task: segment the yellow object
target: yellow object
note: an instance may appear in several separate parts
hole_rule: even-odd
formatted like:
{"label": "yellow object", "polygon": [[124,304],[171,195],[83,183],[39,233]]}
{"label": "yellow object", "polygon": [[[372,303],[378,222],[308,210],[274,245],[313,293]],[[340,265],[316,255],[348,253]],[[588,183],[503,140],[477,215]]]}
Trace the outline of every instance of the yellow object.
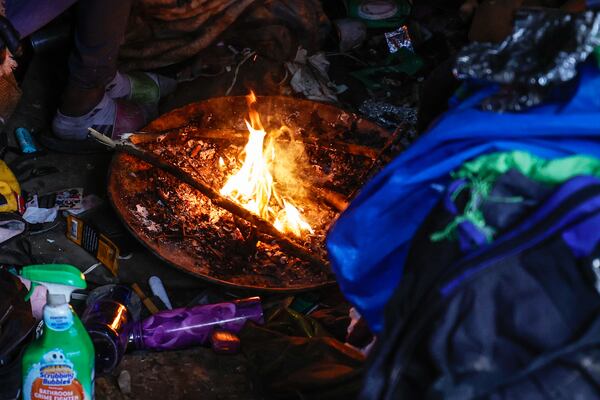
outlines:
{"label": "yellow object", "polygon": [[67,238],[91,253],[104,265],[109,269],[114,276],[118,276],[118,266],[119,250],[118,246],[107,237],[92,227],[83,220],[72,215],[67,215],[67,229],[66,234]]}
{"label": "yellow object", "polygon": [[13,212],[18,210],[17,195],[20,195],[20,187],[18,182],[12,171],[9,168],[4,161],[0,160],[0,212]]}
{"label": "yellow object", "polygon": [[141,289],[137,283],[133,283],[131,286],[138,296],[139,296],[143,303],[151,314],[155,314],[159,312],[159,310],[150,298],[149,299]]}

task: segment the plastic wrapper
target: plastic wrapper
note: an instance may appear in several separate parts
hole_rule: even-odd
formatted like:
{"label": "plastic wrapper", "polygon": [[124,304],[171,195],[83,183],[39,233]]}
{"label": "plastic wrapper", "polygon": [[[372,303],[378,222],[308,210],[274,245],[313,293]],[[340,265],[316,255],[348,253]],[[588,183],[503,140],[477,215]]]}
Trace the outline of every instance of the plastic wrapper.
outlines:
{"label": "plastic wrapper", "polygon": [[454,72],[459,79],[469,79],[508,86],[492,97],[485,100],[481,105],[485,110],[502,111],[520,111],[543,102],[555,87],[576,77],[578,65],[585,61],[600,43],[600,13],[590,11],[579,14],[568,14],[555,10],[524,9],[518,12],[513,33],[500,44],[488,43],[474,43],[468,46],[459,54]]}

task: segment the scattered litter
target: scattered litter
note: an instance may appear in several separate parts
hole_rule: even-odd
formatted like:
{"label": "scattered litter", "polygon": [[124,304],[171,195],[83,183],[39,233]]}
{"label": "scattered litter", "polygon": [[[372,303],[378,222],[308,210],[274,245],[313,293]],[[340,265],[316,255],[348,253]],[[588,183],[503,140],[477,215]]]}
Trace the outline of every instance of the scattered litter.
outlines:
{"label": "scattered litter", "polygon": [[0,244],[19,235],[25,231],[25,223],[17,219],[11,220],[0,221]]}
{"label": "scattered litter", "polygon": [[59,210],[76,209],[81,208],[82,204],[83,196],[83,188],[71,188],[51,193],[48,195],[50,198],[54,198],[54,205],[59,207]]}
{"label": "scattered litter", "polygon": [[339,39],[339,50],[344,53],[360,46],[365,40],[367,36],[367,28],[364,22],[353,19],[346,18],[333,21],[337,31]]}
{"label": "scattered litter", "polygon": [[92,265],[83,272],[83,275],[86,275],[90,273],[94,270],[99,266],[103,264],[99,262]]}
{"label": "scattered litter", "polygon": [[52,222],[56,219],[58,212],[59,208],[57,206],[52,208],[48,208],[28,207],[24,213],[23,217],[28,223],[33,224]]}
{"label": "scattered litter", "polygon": [[[159,312],[143,320],[134,322],[131,328],[128,345],[133,350],[176,350],[198,345],[210,345],[212,335],[214,331],[221,330],[237,335],[242,329],[248,320],[260,325],[264,324],[263,311],[260,298],[255,297],[220,303],[168,310]],[[233,347],[229,343],[226,347]],[[232,338],[227,338],[227,343]]]}
{"label": "scattered litter", "polygon": [[102,199],[95,194],[91,194],[83,197],[80,208],[73,209],[67,210],[68,213],[76,215],[80,214],[96,207],[102,204]]}
{"label": "scattered litter", "polygon": [[68,239],[81,247],[93,255],[110,270],[114,276],[118,276],[118,257],[120,252],[119,248],[108,236],[80,217],[68,214],[67,219],[66,235]]}
{"label": "scattered litter", "polygon": [[390,53],[397,53],[400,49],[404,48],[414,52],[413,44],[408,31],[408,27],[404,25],[394,31],[385,33],[386,40]]}
{"label": "scattered litter", "polygon": [[56,241],[53,239],[47,239],[45,240],[49,243],[53,243]]}
{"label": "scattered litter", "polygon": [[159,310],[149,297],[148,298],[144,292],[142,290],[137,283],[132,283],[131,287],[140,299],[146,308],[151,314],[155,314],[159,312]]}
{"label": "scattered litter", "polygon": [[383,86],[382,79],[389,75],[394,76],[414,76],[423,67],[424,63],[423,59],[409,49],[401,47],[396,53],[391,54],[379,65],[358,70],[351,73],[350,75],[358,79],[369,89],[378,89]]}
{"label": "scattered litter", "polygon": [[[243,58],[237,65],[234,72],[234,76],[231,83],[229,88],[228,89],[224,95],[229,96],[234,87],[237,82],[239,71],[242,65],[247,61],[253,56],[256,55],[256,51],[250,51],[250,49],[244,49],[242,54],[244,54]],[[231,68],[230,66],[228,70],[226,66],[227,73],[228,72],[230,72]]]}
{"label": "scattered litter", "polygon": [[160,278],[156,276],[152,276],[149,280],[149,285],[153,294],[159,298],[167,308],[167,309],[172,310],[172,306],[169,298],[163,283]]}
{"label": "scattered litter", "polygon": [[81,320],[88,331],[96,349],[96,371],[102,374],[109,374],[119,365],[127,347],[127,341],[123,339],[127,334],[131,322],[139,319],[141,304],[139,297],[127,286],[110,284],[98,287],[91,292],[86,300],[86,307]]}
{"label": "scattered litter", "polygon": [[118,381],[119,388],[123,394],[130,394],[131,392],[131,377],[130,373],[126,370],[124,370],[119,374]]}
{"label": "scattered litter", "polygon": [[39,150],[36,145],[31,132],[27,129],[22,127],[18,127],[15,131],[15,136],[16,138],[22,153],[25,154],[30,154],[38,152]]}
{"label": "scattered litter", "polygon": [[406,123],[414,126],[417,122],[417,112],[416,108],[407,106],[396,106],[385,102],[372,99],[368,99],[361,104],[359,111],[368,118],[382,125],[393,129],[401,123]]}
{"label": "scattered litter", "polygon": [[153,232],[160,232],[161,230],[160,226],[154,222],[148,219],[149,215],[149,214],[148,210],[144,207],[138,204],[137,206],[136,204],[136,212],[141,218],[141,223],[149,230]]}
{"label": "scattered litter", "polygon": [[336,85],[330,81],[328,76],[329,62],[323,52],[317,53],[309,57],[306,49],[299,47],[294,62],[286,62],[286,67],[292,75],[290,82],[293,90],[297,93],[302,93],[307,99],[326,102],[337,102],[338,100],[336,95],[337,91]]}
{"label": "scattered litter", "polygon": [[31,194],[27,199],[27,207],[51,208],[56,207],[60,210],[70,210],[79,209],[82,207],[83,195],[83,188],[69,188],[43,195],[35,194]]}
{"label": "scattered litter", "polygon": [[147,209],[144,207],[138,204],[137,206],[136,204],[136,212],[143,218],[148,218],[149,214]]}
{"label": "scattered litter", "polygon": [[481,103],[481,108],[488,111],[505,112],[522,111],[539,104],[552,95],[552,89],[575,78],[578,72],[578,68],[600,44],[600,14],[591,11],[574,15],[570,14],[557,13],[553,10],[525,10],[517,13],[512,34],[501,43],[473,43],[465,47],[458,55],[454,73],[459,79],[505,85],[505,89],[494,94]]}
{"label": "scattered litter", "polygon": [[411,7],[407,0],[349,0],[348,5],[349,13],[349,17],[363,19],[369,28],[390,28],[395,27],[404,22],[406,18],[410,13]]}

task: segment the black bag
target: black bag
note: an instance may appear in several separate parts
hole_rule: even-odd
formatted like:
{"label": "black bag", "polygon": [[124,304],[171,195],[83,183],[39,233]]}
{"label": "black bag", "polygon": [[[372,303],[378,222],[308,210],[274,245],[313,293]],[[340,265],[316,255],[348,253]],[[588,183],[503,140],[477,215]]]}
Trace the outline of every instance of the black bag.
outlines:
{"label": "black bag", "polygon": [[32,315],[30,303],[24,299],[28,291],[18,278],[4,269],[0,269],[0,314],[0,383],[0,400],[16,399],[19,395],[21,384],[21,358],[25,345],[30,342],[35,325],[35,320]]}
{"label": "black bag", "polygon": [[564,184],[545,199],[542,204],[495,240],[463,256],[458,241],[431,242],[430,235],[447,225],[454,218],[441,203],[430,215],[413,241],[402,280],[387,308],[384,329],[370,358],[360,399],[593,399],[600,398],[600,229],[600,180],[588,177],[578,177]]}

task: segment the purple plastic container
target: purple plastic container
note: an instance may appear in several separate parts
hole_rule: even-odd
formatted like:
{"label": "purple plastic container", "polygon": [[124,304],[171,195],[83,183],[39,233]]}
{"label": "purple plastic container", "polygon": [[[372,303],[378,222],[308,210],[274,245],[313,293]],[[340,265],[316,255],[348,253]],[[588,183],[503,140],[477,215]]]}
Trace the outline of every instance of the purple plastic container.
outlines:
{"label": "purple plastic container", "polygon": [[262,306],[259,297],[254,297],[237,301],[175,309],[160,312],[133,324],[129,333],[128,342],[128,349],[169,350],[179,349],[199,345],[209,345],[212,333],[216,330],[230,332],[234,334],[238,334],[248,320],[260,324],[264,323]]}

